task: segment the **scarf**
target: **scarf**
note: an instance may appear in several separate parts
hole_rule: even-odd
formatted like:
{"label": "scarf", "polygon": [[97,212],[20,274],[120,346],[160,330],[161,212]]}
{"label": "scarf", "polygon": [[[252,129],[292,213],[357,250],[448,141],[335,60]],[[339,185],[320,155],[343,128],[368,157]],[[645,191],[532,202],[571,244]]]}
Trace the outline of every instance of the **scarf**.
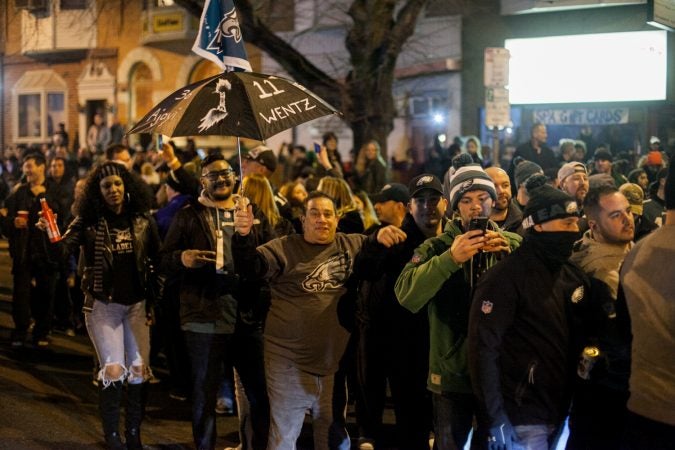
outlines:
{"label": "scarf", "polygon": [[561,231],[555,232],[538,232],[531,229],[525,236],[522,246],[532,246],[539,255],[542,256],[546,264],[553,268],[562,266],[570,257],[572,253],[574,243],[578,240],[580,236],[578,232]]}

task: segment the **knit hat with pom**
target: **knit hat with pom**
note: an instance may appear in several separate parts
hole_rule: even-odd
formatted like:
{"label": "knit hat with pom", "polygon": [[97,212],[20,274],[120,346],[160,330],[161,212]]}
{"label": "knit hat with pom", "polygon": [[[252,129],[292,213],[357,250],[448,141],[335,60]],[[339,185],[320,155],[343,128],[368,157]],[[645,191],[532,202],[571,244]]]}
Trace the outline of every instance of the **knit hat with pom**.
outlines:
{"label": "knit hat with pom", "polygon": [[455,210],[459,201],[466,192],[480,190],[487,191],[495,202],[497,198],[496,190],[492,180],[479,164],[475,164],[469,154],[461,154],[453,158],[452,164],[454,171],[450,176],[448,186],[447,195],[451,205],[451,209]]}

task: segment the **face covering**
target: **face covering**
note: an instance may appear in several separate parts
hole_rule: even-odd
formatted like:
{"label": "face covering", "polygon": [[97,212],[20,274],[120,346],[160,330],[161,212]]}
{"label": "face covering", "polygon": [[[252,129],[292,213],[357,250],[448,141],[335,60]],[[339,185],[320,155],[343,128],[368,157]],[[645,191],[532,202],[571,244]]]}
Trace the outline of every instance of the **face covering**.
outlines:
{"label": "face covering", "polygon": [[532,231],[526,235],[523,245],[527,242],[536,247],[546,259],[553,263],[561,264],[568,260],[572,253],[573,249],[573,245],[580,237],[580,233],[563,231],[553,232],[540,232]]}

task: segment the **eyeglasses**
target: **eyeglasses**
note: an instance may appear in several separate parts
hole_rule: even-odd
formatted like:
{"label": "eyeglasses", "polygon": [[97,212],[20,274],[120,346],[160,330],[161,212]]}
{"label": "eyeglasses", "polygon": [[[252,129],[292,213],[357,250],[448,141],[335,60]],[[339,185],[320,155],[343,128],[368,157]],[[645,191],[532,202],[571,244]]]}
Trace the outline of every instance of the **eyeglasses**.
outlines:
{"label": "eyeglasses", "polygon": [[210,181],[214,182],[221,178],[221,177],[226,178],[230,178],[234,173],[235,172],[231,169],[224,169],[226,170],[217,171],[213,171],[202,175],[202,177],[206,178]]}

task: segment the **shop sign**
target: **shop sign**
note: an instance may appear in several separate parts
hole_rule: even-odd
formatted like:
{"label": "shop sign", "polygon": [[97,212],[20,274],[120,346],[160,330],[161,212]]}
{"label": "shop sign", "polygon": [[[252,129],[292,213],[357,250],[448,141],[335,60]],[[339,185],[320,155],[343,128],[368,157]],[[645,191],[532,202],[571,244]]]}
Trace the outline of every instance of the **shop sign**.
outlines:
{"label": "shop sign", "polygon": [[628,108],[609,108],[605,109],[538,109],[533,112],[533,121],[547,125],[600,125],[623,124],[628,123],[629,117],[629,112]]}
{"label": "shop sign", "polygon": [[159,33],[178,32],[183,31],[184,27],[184,14],[180,13],[168,13],[166,14],[158,14],[153,16],[153,29],[155,33]]}

